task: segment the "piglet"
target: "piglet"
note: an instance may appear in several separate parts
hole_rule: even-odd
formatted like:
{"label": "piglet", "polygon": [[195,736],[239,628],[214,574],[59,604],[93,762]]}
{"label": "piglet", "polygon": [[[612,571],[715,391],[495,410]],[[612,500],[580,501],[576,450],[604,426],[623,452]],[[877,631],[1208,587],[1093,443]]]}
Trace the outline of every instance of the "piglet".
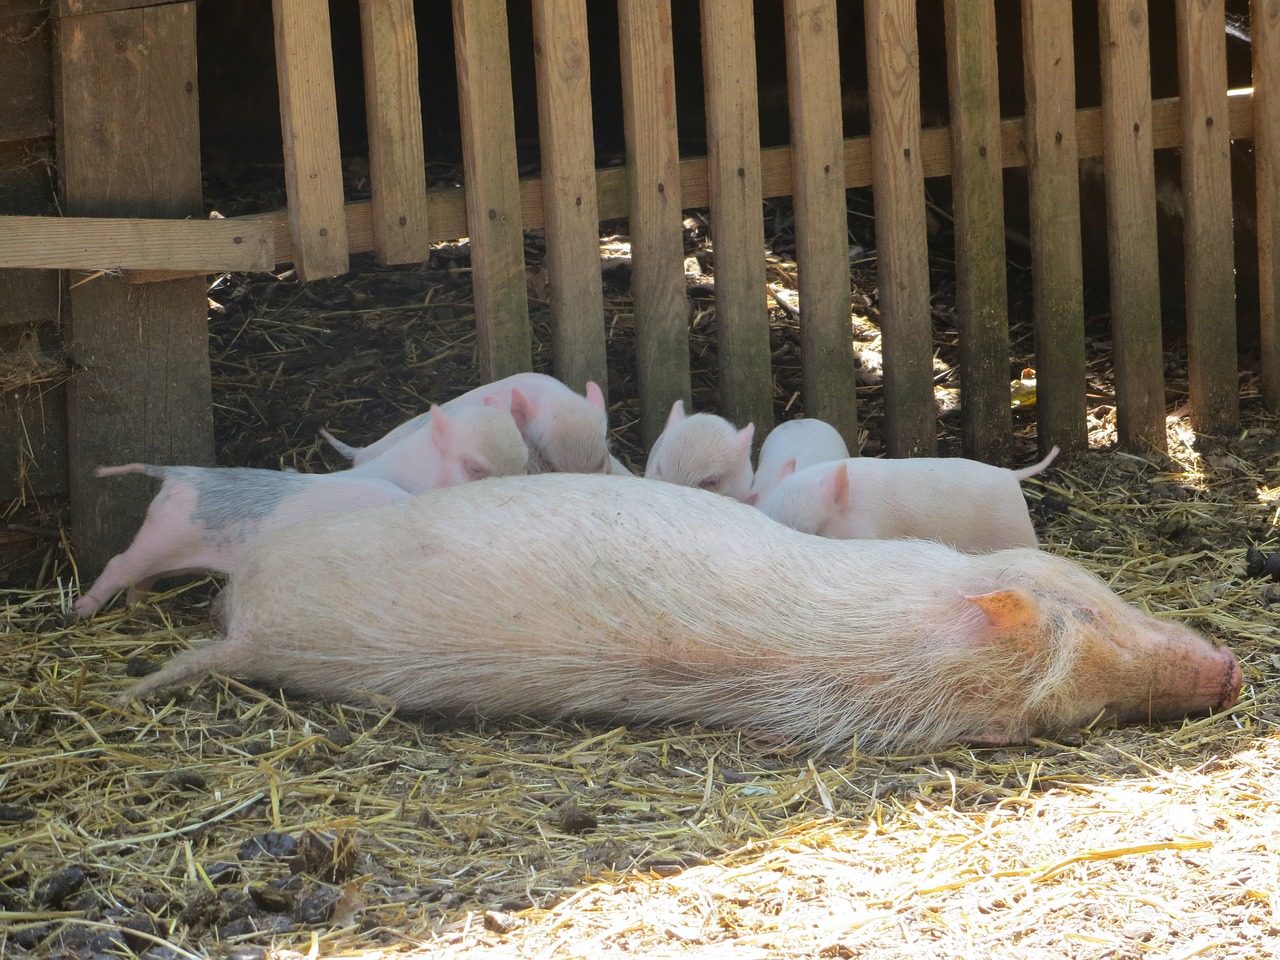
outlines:
{"label": "piglet", "polygon": [[780,481],[794,472],[818,463],[849,459],[850,453],[844,440],[836,429],[824,421],[814,418],[803,418],[783,422],[770,431],[762,445],[748,502],[759,504]]}
{"label": "piglet", "polygon": [[652,447],[645,469],[644,477],[684,486],[696,487],[741,500],[748,496],[752,482],[751,447],[754,430],[753,423],[738,431],[728,420],[715,415],[703,413],[686,416],[682,400],[676,400],[671,409],[666,425]]}
{"label": "piglet", "polygon": [[[607,473],[612,469],[607,443],[607,412],[602,390],[593,382],[587,382],[585,398],[552,376],[530,372],[517,374],[472,390],[442,405],[451,414],[460,409],[482,405],[489,400],[497,401],[508,407],[517,421],[528,449],[530,471],[545,471]],[[326,430],[320,430],[323,437],[358,467],[381,456],[429,423],[432,413],[428,412],[402,423],[371,445],[361,448],[349,446],[337,440]]]}
{"label": "piglet", "polygon": [[89,590],[74,603],[74,612],[81,617],[91,617],[119,590],[128,587],[127,603],[132,604],[162,576],[209,571],[230,573],[250,546],[268,533],[312,517],[406,500],[412,495],[386,480],[353,476],[349,471],[337,474],[314,474],[245,468],[210,468],[186,466],[156,466],[138,463],[98,468],[99,477],[139,472],[164,481],[133,541],[126,550],[112,558]]}
{"label": "piglet", "polygon": [[1018,482],[1047,469],[1059,451],[1055,446],[1040,463],[1015,471],[961,458],[928,458],[894,459],[856,458],[814,465],[785,478],[757,505],[764,514],[800,532],[838,539],[881,539],[918,538],[936,540],[967,551],[989,551],[1011,547],[1037,547],[1037,538]]}
{"label": "piglet", "polygon": [[383,694],[406,708],[513,716],[574,714],[625,721],[688,721],[735,727],[814,748],[904,752],[929,750],[958,741],[1005,744],[1076,728],[1102,715],[1143,722],[1225,709],[1236,701],[1242,678],[1235,656],[1180,624],[1157,619],[1121,602],[1096,576],[1071,561],[1028,548],[970,555],[927,541],[839,541],[798,534],[742,503],[676,485],[607,476],[549,474],[499,479],[429,492],[407,502],[318,518],[263,539],[232,573],[225,607],[226,639],[183,655],[131,688],[136,697],[213,670],[330,699]]}
{"label": "piglet", "polygon": [[513,404],[510,410],[497,398],[487,398],[478,406],[462,406],[447,412],[433,404],[422,428],[411,432],[377,456],[357,464],[345,472],[350,475],[380,478],[413,493],[492,477],[524,474],[528,467],[528,451],[519,426],[528,414],[520,403]]}

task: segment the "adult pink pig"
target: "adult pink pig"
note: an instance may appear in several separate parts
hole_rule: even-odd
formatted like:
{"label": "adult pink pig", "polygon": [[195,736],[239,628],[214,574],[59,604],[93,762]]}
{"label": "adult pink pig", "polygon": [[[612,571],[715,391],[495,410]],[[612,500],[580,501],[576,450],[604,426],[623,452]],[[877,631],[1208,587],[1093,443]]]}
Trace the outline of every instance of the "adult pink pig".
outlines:
{"label": "adult pink pig", "polygon": [[814,418],[802,418],[783,422],[770,431],[761,447],[757,466],[748,502],[759,503],[780,482],[792,473],[815,464],[848,459],[850,455],[848,448],[838,431],[827,422]]}
{"label": "adult pink pig", "polygon": [[696,487],[741,500],[748,496],[752,482],[751,447],[754,424],[739,430],[727,420],[715,415],[703,413],[686,416],[682,400],[675,400],[664,429],[653,445],[645,469],[644,477],[684,486]]}
{"label": "adult pink pig", "polygon": [[1055,446],[1040,463],[1015,471],[961,458],[921,458],[899,459],[854,458],[811,466],[785,478],[756,505],[768,516],[800,532],[838,539],[881,539],[918,538],[936,540],[962,550],[989,551],[1012,547],[1037,547],[1036,537],[1019,482],[1046,469],[1059,452]]}
{"label": "adult pink pig", "polygon": [[[451,413],[463,408],[479,406],[490,400],[499,402],[510,408],[528,447],[531,472],[554,471],[565,472],[608,473],[613,468],[607,445],[607,412],[602,390],[593,382],[587,382],[585,398],[552,376],[528,372],[514,375],[477,388],[443,404],[441,408]],[[402,423],[371,445],[360,448],[341,443],[326,430],[320,433],[341,453],[359,466],[381,456],[429,423],[432,414],[428,412]]]}
{"label": "adult pink pig", "polygon": [[230,573],[251,545],[270,532],[312,517],[406,500],[412,494],[382,479],[351,476],[349,471],[336,474],[313,474],[244,468],[215,468],[133,464],[98,468],[98,477],[137,472],[163,480],[162,487],[151,503],[144,521],[129,548],[112,558],[88,591],[72,607],[80,617],[91,617],[118,591],[128,587],[127,603],[132,604],[162,576],[210,571]]}
{"label": "adult pink pig", "polygon": [[631,721],[690,721],[735,727],[818,748],[916,752],[960,741],[1009,743],[1086,724],[1104,714],[1128,720],[1155,720],[1227,708],[1237,699],[1242,677],[1234,655],[1179,624],[1159,620],[1123,603],[1096,577],[1068,560],[1026,548],[972,556],[926,541],[836,541],[798,534],[740,502],[679,486],[625,478],[549,474],[496,480],[430,492],[411,501],[308,521],[264,539],[232,574],[225,610],[226,639],[186,654],[131,688],[135,696],[214,670],[323,697],[388,695],[405,708],[518,716],[575,714]]}

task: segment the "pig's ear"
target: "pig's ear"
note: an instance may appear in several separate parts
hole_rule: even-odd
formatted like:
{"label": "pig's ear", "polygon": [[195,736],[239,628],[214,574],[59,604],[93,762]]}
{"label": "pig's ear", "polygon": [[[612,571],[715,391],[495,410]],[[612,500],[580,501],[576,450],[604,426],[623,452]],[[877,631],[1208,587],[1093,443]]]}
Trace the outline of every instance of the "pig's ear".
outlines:
{"label": "pig's ear", "polygon": [[737,432],[735,439],[735,452],[740,456],[749,459],[750,455],[751,446],[754,434],[754,424],[752,422]]}
{"label": "pig's ear", "polygon": [[586,382],[586,397],[591,404],[602,412],[606,411],[606,402],[601,388],[593,381]]}
{"label": "pig's ear", "polygon": [[1024,631],[1036,627],[1039,619],[1039,606],[1034,596],[1024,589],[1018,588],[1007,588],[980,595],[968,595],[963,598],[982,609],[992,627],[1001,632],[1012,631]]}
{"label": "pig's ear", "polygon": [[441,407],[433,403],[430,408],[429,413],[431,420],[431,436],[433,445],[439,449],[445,449],[454,430],[453,422]]}
{"label": "pig's ear", "polygon": [[825,499],[833,505],[837,512],[843,513],[848,510],[850,503],[850,488],[847,467],[847,463],[841,462],[828,476],[822,486],[822,492]]}
{"label": "pig's ear", "polygon": [[670,428],[686,419],[683,400],[678,398],[673,404],[666,423],[666,428]]}
{"label": "pig's ear", "polygon": [[518,388],[513,388],[511,393],[510,412],[520,432],[525,433],[528,425],[533,419],[536,413],[536,407],[533,401],[522,391]]}
{"label": "pig's ear", "polygon": [[797,465],[796,458],[790,458],[781,467],[778,474],[778,483],[786,479],[795,473]]}
{"label": "pig's ear", "polygon": [[740,499],[742,502],[750,506],[756,506],[759,498],[759,494],[758,491],[750,491]]}

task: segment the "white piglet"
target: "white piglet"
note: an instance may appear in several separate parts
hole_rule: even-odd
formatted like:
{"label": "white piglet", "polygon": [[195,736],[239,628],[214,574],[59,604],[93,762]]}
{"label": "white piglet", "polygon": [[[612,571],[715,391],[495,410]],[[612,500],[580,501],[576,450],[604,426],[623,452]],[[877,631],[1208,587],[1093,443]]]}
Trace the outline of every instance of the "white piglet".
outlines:
{"label": "white piglet", "polygon": [[777,521],[802,532],[837,539],[885,539],[918,538],[938,541],[966,551],[983,552],[1015,547],[1039,546],[1019,482],[1046,469],[1059,452],[1055,446],[1041,462],[1017,471],[962,458],[926,458],[892,459],[854,458],[811,466],[784,479],[758,505],[760,510]]}
{"label": "white piglet", "polygon": [[686,416],[682,400],[676,400],[672,407],[666,425],[651,449],[644,477],[685,486],[701,488],[740,500],[748,498],[753,478],[751,452],[754,424],[740,430],[723,417],[702,413]]}
{"label": "white piglet", "polygon": [[779,482],[792,473],[818,463],[849,459],[850,453],[844,440],[836,429],[824,421],[813,418],[804,418],[782,422],[770,432],[762,444],[751,490],[752,496],[748,501],[758,504]]}

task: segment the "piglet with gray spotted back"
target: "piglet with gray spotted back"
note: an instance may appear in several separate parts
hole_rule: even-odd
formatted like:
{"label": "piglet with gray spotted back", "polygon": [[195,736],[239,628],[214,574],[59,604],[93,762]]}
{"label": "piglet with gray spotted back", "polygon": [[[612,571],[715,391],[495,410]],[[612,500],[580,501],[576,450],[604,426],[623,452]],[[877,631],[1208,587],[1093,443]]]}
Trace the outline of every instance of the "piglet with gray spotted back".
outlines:
{"label": "piglet with gray spotted back", "polygon": [[233,572],[226,597],[226,639],[187,653],[129,690],[136,696],[215,670],[332,699],[380,693],[408,708],[504,715],[586,715],[604,718],[727,725],[813,747],[883,751],[927,750],[957,741],[1009,743],[1080,726],[1105,713],[1126,720],[1156,720],[1228,708],[1237,698],[1242,676],[1234,655],[1178,623],[1159,620],[1123,603],[1098,578],[1070,561],[1028,548],[973,556],[925,541],[838,541],[798,534],[742,503],[694,489],[619,477],[549,474],[487,481],[424,494],[408,502],[311,520],[265,538]]}

